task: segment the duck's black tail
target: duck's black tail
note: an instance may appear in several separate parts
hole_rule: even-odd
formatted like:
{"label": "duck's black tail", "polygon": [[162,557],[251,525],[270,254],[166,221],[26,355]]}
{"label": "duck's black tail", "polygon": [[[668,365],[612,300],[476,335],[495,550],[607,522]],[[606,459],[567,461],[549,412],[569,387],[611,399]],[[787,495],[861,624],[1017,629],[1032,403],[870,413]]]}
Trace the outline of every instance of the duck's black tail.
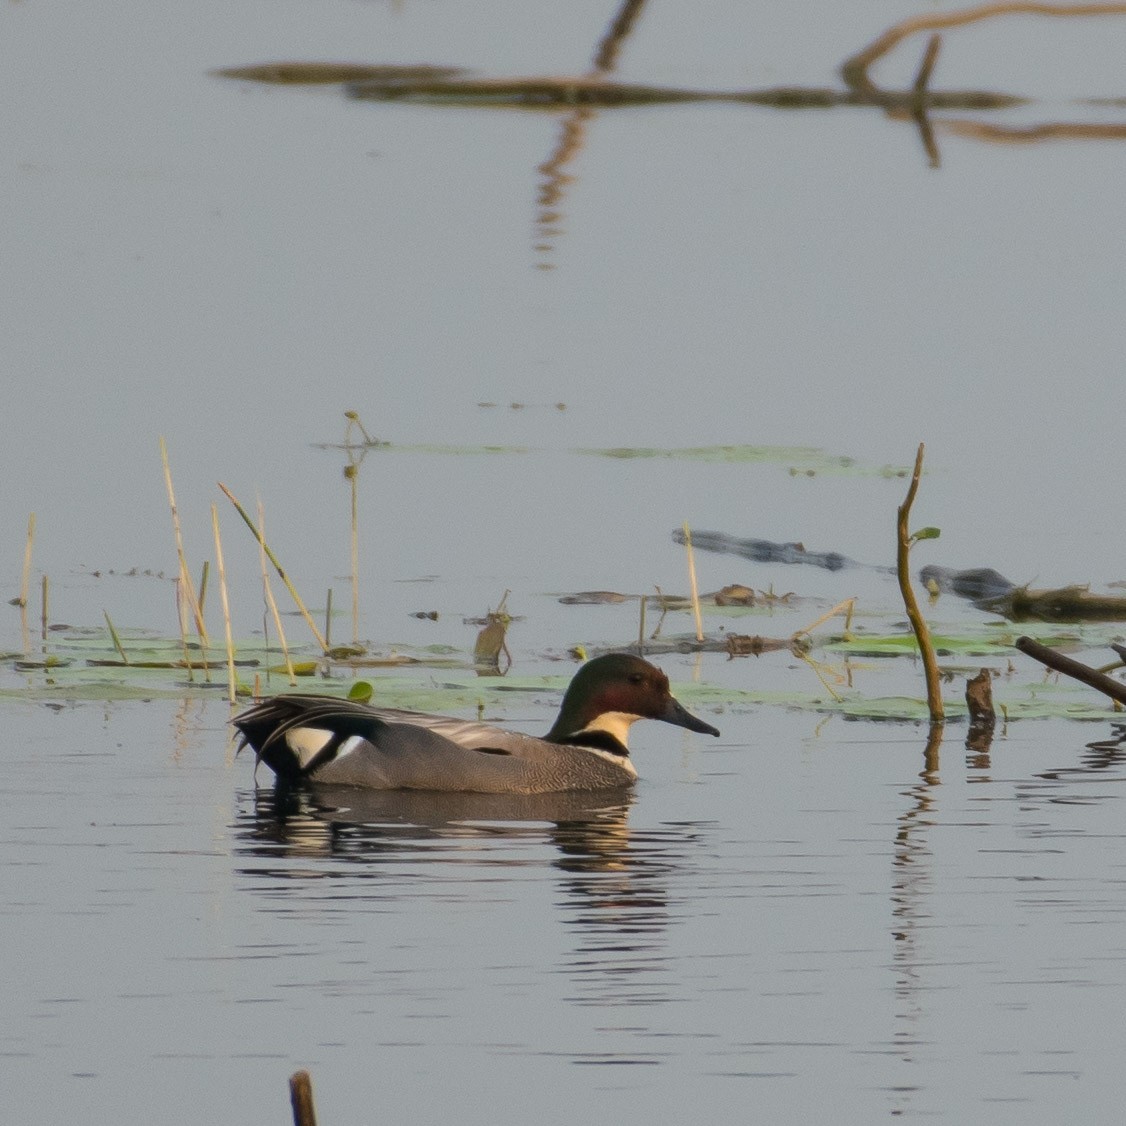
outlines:
{"label": "duck's black tail", "polygon": [[279,782],[294,783],[334,758],[345,741],[355,735],[368,736],[379,721],[364,705],[333,697],[299,694],[283,694],[264,700],[231,720],[240,733],[239,751],[246,745],[254,750],[257,762],[264,762],[275,774]]}

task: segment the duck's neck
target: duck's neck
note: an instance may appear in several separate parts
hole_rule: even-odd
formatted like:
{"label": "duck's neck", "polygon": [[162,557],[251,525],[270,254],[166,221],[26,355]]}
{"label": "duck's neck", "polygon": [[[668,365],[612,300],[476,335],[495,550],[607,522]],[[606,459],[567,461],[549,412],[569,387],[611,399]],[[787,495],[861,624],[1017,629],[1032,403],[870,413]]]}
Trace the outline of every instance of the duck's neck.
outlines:
{"label": "duck's neck", "polygon": [[562,713],[546,737],[548,741],[572,745],[593,747],[628,757],[628,736],[631,725],[640,717],[634,714],[622,712],[604,712],[583,723]]}

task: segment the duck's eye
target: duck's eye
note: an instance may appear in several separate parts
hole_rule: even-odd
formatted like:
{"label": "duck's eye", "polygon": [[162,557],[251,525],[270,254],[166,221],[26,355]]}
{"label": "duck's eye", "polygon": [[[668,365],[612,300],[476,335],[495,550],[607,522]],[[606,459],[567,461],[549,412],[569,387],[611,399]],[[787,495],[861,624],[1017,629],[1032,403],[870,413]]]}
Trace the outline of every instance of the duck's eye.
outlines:
{"label": "duck's eye", "polygon": [[639,673],[629,674],[628,680],[633,684],[641,684],[643,681],[643,675]]}

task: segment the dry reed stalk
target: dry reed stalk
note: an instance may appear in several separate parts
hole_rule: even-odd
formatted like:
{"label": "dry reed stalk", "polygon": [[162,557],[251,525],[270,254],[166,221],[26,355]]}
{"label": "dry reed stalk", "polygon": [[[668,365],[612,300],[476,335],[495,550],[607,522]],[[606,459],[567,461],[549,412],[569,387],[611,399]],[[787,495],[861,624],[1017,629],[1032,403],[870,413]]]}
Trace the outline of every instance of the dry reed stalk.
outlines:
{"label": "dry reed stalk", "polygon": [[204,613],[205,600],[208,586],[210,564],[208,560],[204,560],[202,566],[198,594],[196,599],[201,615]]}
{"label": "dry reed stalk", "polygon": [[906,611],[918,644],[923,663],[927,690],[928,711],[933,724],[941,724],[945,720],[938,666],[926,623],[920,610],[911,584],[909,570],[909,552],[912,540],[908,529],[910,510],[917,492],[921,475],[925,448],[924,443],[919,444],[910,486],[904,502],[897,510],[897,576]]}
{"label": "dry reed stalk", "polygon": [[[186,600],[183,594],[183,577],[178,575],[174,581],[175,587],[176,614],[179,627],[182,655],[189,683],[194,681],[194,672],[190,654],[188,639],[188,629]],[[205,651],[203,657],[205,668],[207,667],[207,655]]]}
{"label": "dry reed stalk", "polygon": [[846,617],[845,628],[846,632],[850,629],[852,616],[856,598],[852,597],[837,604],[809,625],[794,632],[791,638],[797,638],[803,635],[810,635],[814,629],[843,611],[846,611]]}
{"label": "dry reed stalk", "polygon": [[690,592],[696,628],[696,642],[703,642],[704,638],[696,572],[690,530],[687,521],[684,521],[683,528],[690,584]]}
{"label": "dry reed stalk", "polygon": [[263,548],[264,538],[264,509],[259,499],[257,510],[259,533],[259,553],[264,595],[276,628],[290,686],[296,686],[297,682],[295,673],[279,611],[270,584],[265,552]]}
{"label": "dry reed stalk", "polygon": [[22,644],[23,652],[28,652],[31,646],[28,619],[29,587],[33,544],[36,521],[35,513],[31,512],[29,516],[19,599]]}
{"label": "dry reed stalk", "polygon": [[166,487],[172,518],[180,572],[183,582],[183,589],[187,594],[195,622],[196,630],[202,646],[205,652],[209,644],[207,634],[200,607],[195,598],[195,594],[190,578],[183,546],[182,532],[176,503],[165,440],[161,435],[159,441]]}
{"label": "dry reed stalk", "polygon": [[29,599],[29,586],[34,536],[36,523],[36,516],[33,512],[29,514],[23,567],[22,571],[19,604],[22,608],[26,609]]}
{"label": "dry reed stalk", "polygon": [[228,673],[228,688],[229,700],[232,706],[235,702],[237,693],[234,653],[226,574],[222,550],[217,505],[211,504],[211,510],[221,601],[224,623]]}
{"label": "dry reed stalk", "polygon": [[322,651],[327,651],[328,645],[294,586],[272,550],[261,535],[245,509],[233,494],[222,482],[218,482],[218,486],[234,506],[263,549],[288,590],[298,610],[306,621]]}
{"label": "dry reed stalk", "polygon": [[326,651],[331,647],[331,621],[333,606],[333,590],[330,586],[327,591],[326,598],[325,621],[325,627],[324,634]]}
{"label": "dry reed stalk", "polygon": [[639,599],[640,608],[639,613],[638,652],[639,657],[644,655],[644,648],[646,617],[646,598],[643,594]]}
{"label": "dry reed stalk", "polygon": [[359,617],[358,550],[358,473],[355,466],[350,466],[348,474],[351,490],[351,573],[352,595],[352,643],[359,647],[358,621]]}
{"label": "dry reed stalk", "polygon": [[49,615],[49,583],[48,574],[43,574],[41,582],[41,639],[45,642],[47,638]]}

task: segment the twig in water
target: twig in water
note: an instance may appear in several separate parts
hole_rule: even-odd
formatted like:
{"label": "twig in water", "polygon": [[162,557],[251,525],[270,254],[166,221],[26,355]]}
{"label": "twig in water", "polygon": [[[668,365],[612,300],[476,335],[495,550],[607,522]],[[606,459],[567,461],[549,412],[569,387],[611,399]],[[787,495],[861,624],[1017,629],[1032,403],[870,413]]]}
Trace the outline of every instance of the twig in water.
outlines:
{"label": "twig in water", "polygon": [[843,611],[846,611],[845,632],[850,632],[852,616],[856,598],[852,597],[839,603],[806,627],[794,631],[791,638],[796,639],[803,635],[811,635],[813,630],[822,624]]}
{"label": "twig in water", "polygon": [[294,1126],[316,1126],[316,1118],[310,1073],[306,1070],[298,1070],[289,1079],[290,1095]]}
{"label": "twig in water", "polygon": [[937,662],[926,623],[921,613],[911,585],[909,570],[909,550],[913,540],[908,531],[908,522],[911,508],[919,486],[925,449],[925,444],[919,444],[911,482],[904,502],[897,510],[897,576],[906,611],[918,644],[923,662],[927,691],[928,708],[932,724],[944,723],[944,711]]}
{"label": "twig in water", "polygon": [[1016,640],[1015,645],[1017,649],[1050,668],[1079,681],[1103,693],[1119,704],[1126,704],[1126,684],[1062,654],[1027,636],[1021,636]]}

